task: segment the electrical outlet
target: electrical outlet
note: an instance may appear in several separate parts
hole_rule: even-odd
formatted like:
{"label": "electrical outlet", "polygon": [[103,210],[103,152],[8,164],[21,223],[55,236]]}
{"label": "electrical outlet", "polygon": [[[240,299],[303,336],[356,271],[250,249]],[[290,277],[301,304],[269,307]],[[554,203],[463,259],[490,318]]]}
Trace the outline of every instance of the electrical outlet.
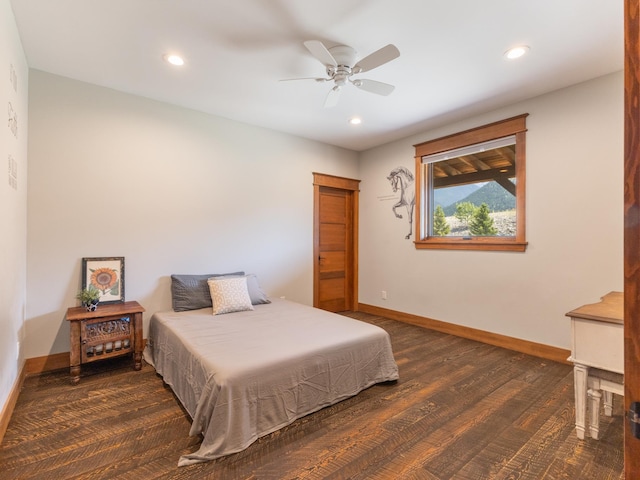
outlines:
{"label": "electrical outlet", "polygon": [[20,358],[20,341],[17,342],[17,347],[16,360],[19,360]]}
{"label": "electrical outlet", "polygon": [[381,298],[384,300],[388,299],[387,298],[387,292],[383,290],[381,293]]}

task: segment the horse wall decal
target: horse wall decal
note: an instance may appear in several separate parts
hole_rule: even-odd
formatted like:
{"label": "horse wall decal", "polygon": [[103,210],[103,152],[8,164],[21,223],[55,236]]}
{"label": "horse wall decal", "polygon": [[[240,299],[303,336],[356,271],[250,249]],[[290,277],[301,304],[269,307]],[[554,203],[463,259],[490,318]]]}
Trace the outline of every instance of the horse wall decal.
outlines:
{"label": "horse wall decal", "polygon": [[409,225],[409,232],[404,238],[409,239],[413,232],[413,214],[415,203],[415,191],[414,176],[406,167],[400,166],[391,171],[387,178],[390,182],[394,193],[400,191],[400,196],[399,200],[392,208],[394,214],[397,218],[402,219],[403,215],[397,212],[398,207],[406,206]]}

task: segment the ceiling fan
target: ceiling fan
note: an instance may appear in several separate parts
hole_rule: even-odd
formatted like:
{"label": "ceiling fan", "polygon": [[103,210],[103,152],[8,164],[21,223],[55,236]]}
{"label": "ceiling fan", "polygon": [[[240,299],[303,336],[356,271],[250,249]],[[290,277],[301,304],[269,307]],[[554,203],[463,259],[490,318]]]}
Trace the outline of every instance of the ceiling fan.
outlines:
{"label": "ceiling fan", "polygon": [[363,90],[384,96],[388,95],[394,90],[395,86],[385,83],[367,79],[351,79],[352,76],[374,69],[398,57],[401,52],[392,44],[385,46],[356,62],[357,52],[351,47],[343,45],[338,45],[327,49],[324,44],[316,39],[303,42],[308,51],[325,66],[327,77],[314,78],[292,79],[297,80],[313,79],[318,82],[334,81],[334,86],[329,92],[325,100],[324,107],[332,107],[337,104],[342,88],[348,82]]}

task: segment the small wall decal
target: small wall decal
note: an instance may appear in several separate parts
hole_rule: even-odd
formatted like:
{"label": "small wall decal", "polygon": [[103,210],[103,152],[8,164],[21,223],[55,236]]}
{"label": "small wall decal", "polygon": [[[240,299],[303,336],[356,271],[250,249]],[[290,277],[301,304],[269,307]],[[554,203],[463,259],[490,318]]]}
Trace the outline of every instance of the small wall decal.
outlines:
{"label": "small wall decal", "polygon": [[10,63],[9,80],[15,92],[17,93],[18,84],[18,80],[16,71],[12,63],[11,65]]}
{"label": "small wall decal", "polygon": [[399,201],[391,208],[397,219],[402,219],[403,215],[396,210],[399,208],[406,207],[406,212],[409,225],[409,229],[405,239],[410,239],[413,232],[413,214],[415,203],[415,190],[414,177],[410,170],[403,166],[399,166],[392,170],[387,178],[390,182],[394,193],[400,192],[400,196]]}
{"label": "small wall decal", "polygon": [[18,172],[18,165],[16,161],[10,153],[8,156],[8,182],[11,187],[15,190],[17,190],[18,182],[17,178]]}
{"label": "small wall decal", "polygon": [[8,101],[8,126],[10,130],[17,139],[18,133],[18,124],[17,113],[13,108],[12,104]]}

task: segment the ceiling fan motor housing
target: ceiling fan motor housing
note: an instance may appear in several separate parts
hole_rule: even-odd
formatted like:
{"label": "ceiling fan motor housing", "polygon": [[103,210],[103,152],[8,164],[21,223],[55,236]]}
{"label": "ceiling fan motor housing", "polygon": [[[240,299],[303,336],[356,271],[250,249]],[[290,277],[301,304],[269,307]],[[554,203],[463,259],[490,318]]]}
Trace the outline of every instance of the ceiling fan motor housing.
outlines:
{"label": "ceiling fan motor housing", "polygon": [[334,58],[337,64],[338,68],[342,66],[347,67],[350,71],[355,63],[357,52],[351,47],[342,45],[338,45],[328,49],[331,54]]}
{"label": "ceiling fan motor housing", "polygon": [[328,50],[335,60],[337,65],[335,66],[331,65],[327,66],[327,75],[332,78],[338,87],[345,85],[350,76],[354,73],[358,73],[352,71],[352,66],[354,65],[357,53],[352,47],[341,45],[340,45],[329,48]]}

